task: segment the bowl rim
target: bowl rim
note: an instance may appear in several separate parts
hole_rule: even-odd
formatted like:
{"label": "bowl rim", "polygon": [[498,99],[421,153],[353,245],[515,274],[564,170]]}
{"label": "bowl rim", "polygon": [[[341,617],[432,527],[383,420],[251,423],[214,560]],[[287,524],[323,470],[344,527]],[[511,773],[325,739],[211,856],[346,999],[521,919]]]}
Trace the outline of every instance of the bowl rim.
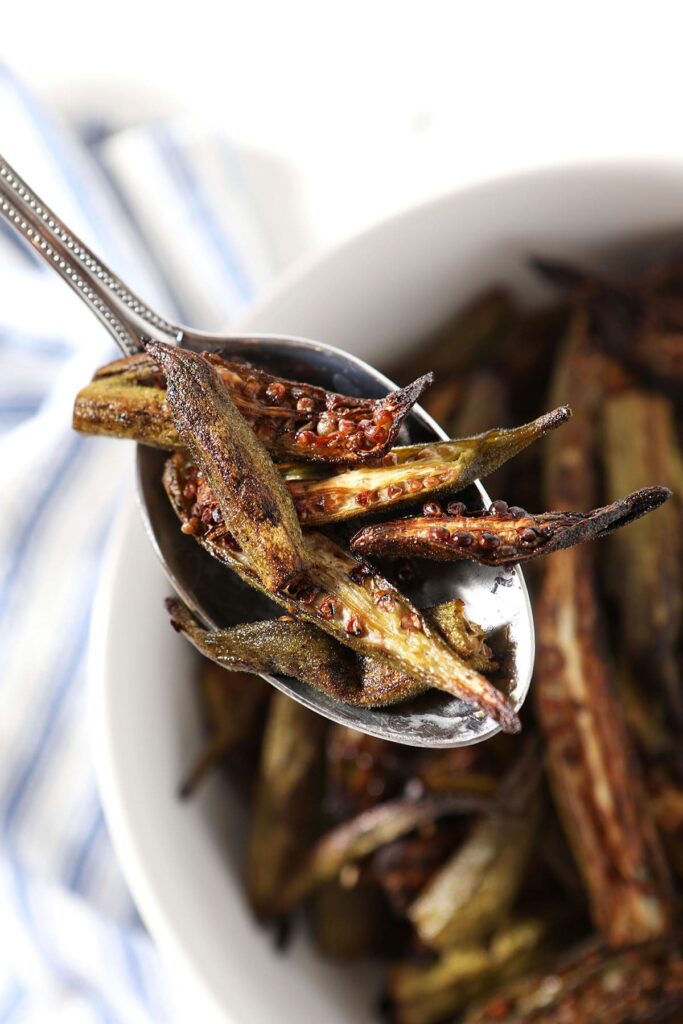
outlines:
{"label": "bowl rim", "polygon": [[266,290],[263,296],[241,313],[230,326],[230,333],[235,334],[243,330],[254,332],[249,324],[260,321],[261,317],[284,296],[315,270],[339,258],[350,249],[368,242],[385,231],[391,225],[399,225],[450,204],[456,195],[465,201],[496,190],[502,186],[512,189],[526,182],[571,176],[577,179],[601,176],[608,178],[616,174],[631,174],[635,177],[645,174],[671,174],[683,176],[683,159],[668,154],[663,156],[603,157],[588,160],[579,158],[572,161],[552,161],[536,164],[509,172],[500,172],[470,183],[440,190],[434,195],[414,203],[408,203],[374,220],[359,230],[325,244],[302,256],[280,274]]}

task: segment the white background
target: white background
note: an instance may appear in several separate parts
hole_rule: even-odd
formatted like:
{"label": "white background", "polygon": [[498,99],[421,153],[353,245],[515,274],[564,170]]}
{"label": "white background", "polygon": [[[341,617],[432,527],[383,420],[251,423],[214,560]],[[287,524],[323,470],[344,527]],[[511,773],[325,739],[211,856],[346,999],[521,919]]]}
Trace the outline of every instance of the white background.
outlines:
{"label": "white background", "polygon": [[2,3],[0,54],[45,98],[69,113],[107,113],[124,122],[155,113],[177,112],[225,130],[237,141],[287,159],[296,169],[314,229],[310,243],[332,241],[409,202],[464,182],[533,164],[632,154],[651,155],[682,152],[683,50],[683,7],[674,2],[482,2],[399,2],[340,0],[186,0],[182,3],[123,0],[107,5],[86,0],[38,2],[27,5]]}

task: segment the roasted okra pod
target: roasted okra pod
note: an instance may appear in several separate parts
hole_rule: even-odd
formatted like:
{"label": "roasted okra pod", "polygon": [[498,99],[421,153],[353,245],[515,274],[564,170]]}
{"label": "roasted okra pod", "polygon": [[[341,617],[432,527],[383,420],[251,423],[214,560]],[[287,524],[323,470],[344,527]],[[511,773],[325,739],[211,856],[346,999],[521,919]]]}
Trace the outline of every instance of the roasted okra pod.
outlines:
{"label": "roasted okra pod", "polygon": [[[505,731],[519,731],[519,720],[504,694],[479,672],[468,665],[428,623],[423,615],[391,584],[375,570],[349,553],[323,534],[309,530],[304,537],[310,569],[288,592],[271,595],[291,614],[313,623],[362,655],[373,657],[420,683],[439,689],[468,702],[495,719]],[[176,455],[167,462],[164,477],[165,487],[175,510],[184,525],[212,555],[232,569],[251,586],[262,589],[245,553],[225,529],[216,530],[192,516],[195,495],[187,496],[181,456]]]}
{"label": "roasted okra pod", "polygon": [[512,565],[608,535],[618,528],[633,522],[657,508],[671,496],[671,490],[660,485],[639,490],[606,506],[587,513],[569,512],[528,513],[497,499],[486,511],[467,511],[460,502],[449,503],[444,513],[435,502],[426,503],[422,516],[390,521],[365,527],[352,536],[352,551],[366,557],[419,557],[442,561],[468,560],[491,566]]}
{"label": "roasted okra pod", "polygon": [[[346,464],[358,463],[381,455],[392,447],[405,417],[432,380],[430,373],[382,399],[366,399],[340,395],[312,385],[284,380],[248,364],[207,354],[202,358],[213,367],[230,399],[264,446],[276,457]],[[148,354],[120,359],[102,368],[91,383],[80,391],[76,399],[73,417],[74,428],[82,432],[134,439],[162,448],[182,448],[183,440],[174,426],[164,389],[166,368],[156,350]]]}

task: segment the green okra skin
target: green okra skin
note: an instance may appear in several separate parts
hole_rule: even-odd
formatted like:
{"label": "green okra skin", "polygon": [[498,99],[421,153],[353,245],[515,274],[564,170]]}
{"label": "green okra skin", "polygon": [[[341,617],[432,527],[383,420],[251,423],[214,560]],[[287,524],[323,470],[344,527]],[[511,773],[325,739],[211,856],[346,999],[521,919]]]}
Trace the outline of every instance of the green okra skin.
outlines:
{"label": "green okra skin", "polygon": [[[507,807],[507,813],[482,817],[473,827],[468,837],[431,879],[408,910],[408,916],[422,942],[431,948],[443,950],[455,945],[479,941],[497,928],[510,910],[517,896],[527,867],[537,828],[539,808],[537,794],[539,768],[534,754],[529,750],[500,785],[498,800],[502,807]],[[510,806],[513,800],[519,800],[520,806]]]}
{"label": "green okra skin", "polygon": [[[205,656],[231,672],[283,675],[295,678],[322,691],[337,700],[357,706],[384,706],[409,700],[424,692],[427,686],[375,657],[360,657],[311,623],[288,618],[248,623],[221,630],[208,630],[201,626],[180,601],[176,598],[165,601],[173,625]],[[495,667],[483,631],[466,617],[462,600],[455,599],[425,613],[425,618],[439,630],[457,654],[478,671],[485,672]]]}
{"label": "green okra skin", "polygon": [[306,569],[308,558],[298,519],[286,486],[267,452],[232,402],[216,371],[206,359],[173,346],[150,342],[146,349],[164,370],[167,386],[167,397],[177,429],[205,474],[232,535],[248,557],[251,568],[267,592],[273,593],[282,589]]}
{"label": "green okra skin", "polygon": [[246,883],[249,900],[257,916],[264,918],[277,916],[279,893],[295,872],[317,826],[316,798],[320,792],[323,747],[326,724],[325,720],[278,691],[273,697],[264,734],[259,774],[252,812],[247,861]]}
{"label": "green okra skin", "polygon": [[538,917],[523,917],[504,923],[488,943],[469,943],[446,950],[435,962],[424,964],[400,963],[391,967],[388,975],[387,992],[391,1007],[390,1019],[396,1024],[436,1024],[451,1019],[470,1004],[548,961],[551,923]]}
{"label": "green okra skin", "polygon": [[362,703],[362,682],[360,666],[354,653],[309,622],[277,619],[248,623],[221,630],[209,630],[202,627],[178,599],[169,599],[166,603],[174,627],[184,634],[201,653],[229,670],[259,674],[283,675],[298,679],[341,701],[354,704]]}
{"label": "green okra skin", "polygon": [[[307,530],[305,541],[310,568],[288,592],[270,595],[292,615],[313,623],[362,655],[378,658],[416,682],[442,690],[473,705],[496,721],[504,731],[519,732],[520,723],[507,698],[485,676],[468,665],[400,592],[377,572],[322,534]],[[187,490],[182,457],[177,455],[167,461],[164,473],[164,485],[170,500],[183,525],[215,557],[239,574],[249,585],[262,589],[243,550],[236,550],[234,539],[219,527],[212,528],[192,515],[193,500],[186,498]]]}
{"label": "green okra skin", "polygon": [[466,615],[463,599],[456,598],[437,605],[424,613],[429,622],[445,637],[451,647],[473,668],[486,674],[497,668],[488,644],[485,630]]}
{"label": "green okra skin", "polygon": [[518,817],[483,818],[477,823],[469,837],[430,881],[409,909],[408,915],[422,941],[433,948],[442,950],[460,944],[481,939],[498,925],[509,911],[517,895],[527,864],[535,833],[537,816],[535,811]]}
{"label": "green okra skin", "polygon": [[131,440],[163,450],[178,450],[185,447],[174,424],[165,391],[150,385],[143,385],[117,378],[104,377],[93,381],[79,392],[75,399],[72,417],[72,428],[81,433]]}

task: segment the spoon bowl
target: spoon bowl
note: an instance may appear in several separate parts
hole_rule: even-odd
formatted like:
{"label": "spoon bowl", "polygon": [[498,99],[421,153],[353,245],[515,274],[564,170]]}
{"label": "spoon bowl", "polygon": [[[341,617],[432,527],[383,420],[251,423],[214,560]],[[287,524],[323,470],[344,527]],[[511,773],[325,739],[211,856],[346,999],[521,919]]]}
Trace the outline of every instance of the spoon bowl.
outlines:
{"label": "spoon bowl", "polygon": [[[218,628],[279,615],[283,610],[249,587],[207,553],[192,537],[183,534],[160,481],[166,453],[139,445],[137,459],[139,503],[146,530],[171,585],[196,616],[207,625]],[[457,597],[463,599],[468,615],[486,630],[501,670],[501,681],[516,711],[526,699],[535,657],[533,622],[526,586],[520,568],[495,569],[463,561],[450,565],[423,562],[414,583],[401,585],[419,608]],[[433,690],[410,703],[383,708],[361,708],[341,703],[297,680],[264,674],[267,681],[307,707],[340,724],[388,740],[414,746],[453,747],[480,742],[498,733],[500,727],[491,719],[457,698]],[[208,347],[225,355],[242,357],[282,377],[304,381],[352,396],[382,397],[396,387],[386,377],[359,358],[332,346],[299,338],[261,335],[248,338],[218,339]],[[447,440],[447,434],[417,405],[404,423],[400,444]],[[471,507],[487,507],[491,500],[479,481],[463,493]]]}

